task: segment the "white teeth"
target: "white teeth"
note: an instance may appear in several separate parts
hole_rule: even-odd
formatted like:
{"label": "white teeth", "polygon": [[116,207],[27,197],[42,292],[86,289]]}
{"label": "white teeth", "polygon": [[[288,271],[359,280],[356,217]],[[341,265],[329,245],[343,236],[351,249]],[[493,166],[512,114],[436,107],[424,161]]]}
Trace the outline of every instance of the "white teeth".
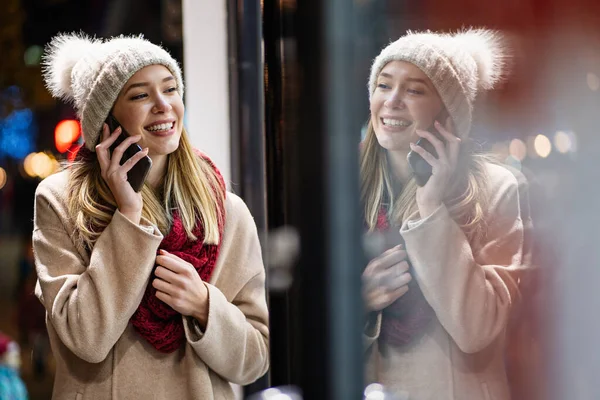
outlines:
{"label": "white teeth", "polygon": [[384,125],[389,126],[395,126],[406,127],[411,126],[412,122],[404,120],[400,120],[383,118],[382,120]]}
{"label": "white teeth", "polygon": [[161,124],[153,125],[147,128],[145,128],[149,131],[160,131],[167,130],[171,129],[174,125],[174,122],[170,122],[172,123],[165,123]]}

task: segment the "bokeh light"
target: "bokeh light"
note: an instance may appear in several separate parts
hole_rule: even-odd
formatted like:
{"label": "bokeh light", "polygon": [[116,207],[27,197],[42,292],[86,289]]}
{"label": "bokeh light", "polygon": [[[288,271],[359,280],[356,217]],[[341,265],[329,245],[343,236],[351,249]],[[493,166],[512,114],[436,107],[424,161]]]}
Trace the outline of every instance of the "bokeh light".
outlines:
{"label": "bokeh light", "polygon": [[29,109],[15,110],[4,119],[0,119],[0,156],[3,154],[18,160],[23,159],[27,154],[33,150],[34,146],[34,138],[36,131],[35,124],[33,118],[33,112]]}
{"label": "bokeh light", "polygon": [[576,141],[574,133],[572,132],[557,131],[554,137],[554,145],[558,152],[562,153],[575,152],[576,150]]}
{"label": "bokeh light", "polygon": [[588,73],[587,76],[587,84],[589,88],[593,91],[597,91],[600,87],[600,80],[598,76],[596,74],[592,73]]}
{"label": "bokeh light", "polygon": [[527,149],[526,145],[522,140],[518,139],[514,139],[510,142],[509,151],[510,155],[514,158],[519,161],[523,161],[526,158],[527,154]]}
{"label": "bokeh light", "polygon": [[36,177],[45,178],[56,172],[59,168],[59,164],[57,160],[51,155],[43,152],[37,153],[31,153],[25,158],[23,166],[26,173],[29,177]]}
{"label": "bokeh light", "polygon": [[36,153],[29,153],[25,158],[23,162],[23,165],[25,173],[30,177],[35,177],[36,175],[32,168],[32,160]]}
{"label": "bokeh light", "polygon": [[565,132],[559,131],[555,133],[554,140],[554,145],[558,152],[563,153],[568,153],[571,147],[571,142],[569,137]]}
{"label": "bokeh light", "polygon": [[43,53],[43,49],[41,46],[37,45],[33,45],[29,47],[25,51],[24,55],[24,59],[25,65],[30,66],[36,66],[40,64],[41,58]]}
{"label": "bokeh light", "polygon": [[55,145],[57,149],[60,153],[66,152],[79,137],[81,132],[81,130],[79,122],[75,120],[63,120],[58,123],[55,129]]}
{"label": "bokeh light", "polygon": [[534,143],[534,147],[535,151],[540,157],[545,158],[551,153],[552,148],[552,144],[550,140],[545,135],[541,134],[540,134],[535,137]]}
{"label": "bokeh light", "polygon": [[4,187],[7,181],[7,174],[5,170],[1,167],[0,168],[0,190]]}

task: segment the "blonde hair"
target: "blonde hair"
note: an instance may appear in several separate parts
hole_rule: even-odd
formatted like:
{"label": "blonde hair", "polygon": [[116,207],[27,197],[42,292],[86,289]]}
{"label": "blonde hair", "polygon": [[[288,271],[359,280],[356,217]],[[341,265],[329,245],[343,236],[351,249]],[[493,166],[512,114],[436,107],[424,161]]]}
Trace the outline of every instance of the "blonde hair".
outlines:
{"label": "blonde hair", "polygon": [[[365,138],[361,146],[360,163],[361,189],[361,199],[364,209],[364,215],[369,231],[375,230],[380,209],[386,207],[388,220],[394,224],[400,225],[412,214],[418,211],[416,200],[416,193],[418,186],[414,178],[410,179],[398,193],[389,167],[385,149],[379,145],[371,121],[369,121]],[[489,195],[486,183],[485,163],[496,162],[491,156],[471,153],[462,143],[458,166],[444,202],[453,218],[461,227],[469,239],[480,237],[485,234],[485,213],[489,200]]]}
{"label": "blonde hair", "polygon": [[[199,239],[192,233],[198,221],[203,225],[205,244],[216,244],[220,241],[219,228],[224,222],[224,208],[225,190],[216,171],[207,159],[200,157],[194,150],[184,128],[177,150],[168,156],[166,173],[160,189],[156,191],[145,183],[141,191],[143,202],[142,216],[158,227],[163,235],[167,234],[171,226],[173,210],[177,210],[189,239],[194,240]],[[117,207],[114,197],[107,184],[101,176],[101,170],[96,154],[82,147],[74,161],[67,166],[71,169],[70,180],[70,188],[68,196],[68,207],[76,225],[75,240],[91,250],[97,239],[110,222]]]}

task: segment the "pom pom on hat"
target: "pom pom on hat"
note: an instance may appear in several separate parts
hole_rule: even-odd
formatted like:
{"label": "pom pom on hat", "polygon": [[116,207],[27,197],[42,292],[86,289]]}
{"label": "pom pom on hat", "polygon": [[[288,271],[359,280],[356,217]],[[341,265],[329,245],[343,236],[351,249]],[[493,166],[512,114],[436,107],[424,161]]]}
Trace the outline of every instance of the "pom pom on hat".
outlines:
{"label": "pom pom on hat", "polygon": [[478,87],[484,90],[490,90],[503,78],[507,68],[508,53],[504,38],[499,32],[487,29],[467,29],[457,33],[454,38],[464,50],[468,52],[477,65]]}
{"label": "pom pom on hat", "polygon": [[77,34],[72,33],[70,34],[60,34],[54,37],[46,47],[42,61],[42,70],[48,89],[53,96],[71,102],[73,101],[73,89],[72,72],[77,62],[83,59],[86,55],[99,49],[101,41],[91,38],[83,33]]}

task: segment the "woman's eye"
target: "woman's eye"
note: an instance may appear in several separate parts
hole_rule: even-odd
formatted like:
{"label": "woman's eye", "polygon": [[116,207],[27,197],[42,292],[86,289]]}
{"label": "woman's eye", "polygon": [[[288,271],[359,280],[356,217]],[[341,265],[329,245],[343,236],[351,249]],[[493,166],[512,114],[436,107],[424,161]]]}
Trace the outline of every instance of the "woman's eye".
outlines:
{"label": "woman's eye", "polygon": [[421,95],[424,93],[424,92],[420,90],[413,89],[409,89],[407,90],[410,94]]}
{"label": "woman's eye", "polygon": [[131,100],[138,100],[143,98],[147,96],[145,93],[141,93],[143,94],[134,95],[136,96],[131,97]]}
{"label": "woman's eye", "polygon": [[376,86],[379,88],[384,89],[388,89],[389,87],[389,86],[383,83],[381,83]]}
{"label": "woman's eye", "polygon": [[172,87],[166,90],[167,93],[175,92],[177,89],[176,87]]}

